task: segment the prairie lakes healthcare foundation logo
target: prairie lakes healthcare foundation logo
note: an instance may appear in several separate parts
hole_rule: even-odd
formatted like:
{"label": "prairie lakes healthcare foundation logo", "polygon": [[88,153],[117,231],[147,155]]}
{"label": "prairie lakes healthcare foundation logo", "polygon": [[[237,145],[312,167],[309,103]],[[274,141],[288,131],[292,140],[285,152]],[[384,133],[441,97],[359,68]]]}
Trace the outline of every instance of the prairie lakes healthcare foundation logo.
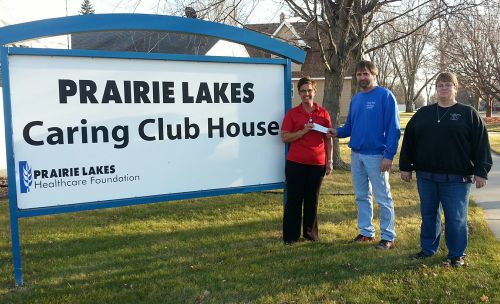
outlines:
{"label": "prairie lakes healthcare foundation logo", "polygon": [[27,161],[19,161],[20,184],[20,192],[23,193],[28,193],[32,184],[33,180],[32,168],[31,167],[28,163]]}
{"label": "prairie lakes healthcare foundation logo", "polygon": [[45,168],[33,167],[26,161],[19,161],[19,178],[20,193],[31,193],[40,190],[49,190],[57,188],[71,188],[71,190],[76,190],[76,188],[83,188],[91,186],[104,186],[104,184],[110,184],[114,183],[119,184],[129,182],[137,182],[141,179],[139,175],[131,175],[122,173],[118,174],[114,164],[110,165],[77,166],[71,167]]}

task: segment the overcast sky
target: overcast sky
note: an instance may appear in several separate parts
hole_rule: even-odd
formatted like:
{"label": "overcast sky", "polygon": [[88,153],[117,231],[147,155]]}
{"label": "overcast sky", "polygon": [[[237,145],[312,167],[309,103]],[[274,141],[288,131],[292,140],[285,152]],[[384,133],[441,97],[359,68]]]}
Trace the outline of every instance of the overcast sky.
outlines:
{"label": "overcast sky", "polygon": [[[3,26],[37,20],[75,15],[77,15],[83,0],[0,0],[0,26]],[[139,8],[133,5],[138,0],[90,0],[96,13],[132,13],[130,12],[156,14],[159,0],[142,0]],[[249,23],[256,23],[279,22],[279,15],[283,8],[276,4],[280,0],[259,0],[260,2],[256,9],[250,17]],[[65,37],[49,38],[23,43],[33,47],[67,48],[67,38]],[[160,0],[161,4],[164,0]]]}
{"label": "overcast sky", "polygon": [[[83,0],[0,0],[0,20],[4,22],[3,25],[18,23],[42,19],[66,16],[66,8],[67,10],[67,15],[77,15]],[[134,7],[132,4],[137,0],[90,0],[96,13],[130,13],[134,11]],[[274,18],[273,22],[278,20],[280,8],[277,4],[278,0],[260,0],[260,4],[257,6],[257,10],[252,14],[250,23],[263,23],[268,22]],[[140,6],[135,9],[136,13],[150,13],[154,14],[158,5],[159,0],[142,0]]]}

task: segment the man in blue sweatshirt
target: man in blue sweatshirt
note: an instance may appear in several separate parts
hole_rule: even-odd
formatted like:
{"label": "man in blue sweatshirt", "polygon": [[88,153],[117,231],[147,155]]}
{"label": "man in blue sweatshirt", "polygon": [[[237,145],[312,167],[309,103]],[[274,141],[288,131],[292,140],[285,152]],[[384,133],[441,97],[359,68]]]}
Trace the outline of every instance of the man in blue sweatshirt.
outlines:
{"label": "man in blue sweatshirt", "polygon": [[336,129],[331,129],[332,134],[341,138],[350,137],[349,147],[351,148],[351,169],[358,212],[358,226],[360,230],[359,235],[352,241],[359,242],[372,241],[375,236],[375,228],[372,222],[373,218],[373,211],[372,192],[380,208],[380,219],[381,241],[376,245],[376,249],[390,249],[394,248],[395,235],[395,223],[394,206],[390,190],[389,179],[389,172],[392,166],[392,160],[397,151],[400,134],[399,114],[395,97],[388,89],[376,85],[378,70],[371,61],[361,61],[356,66],[356,79],[361,91],[352,97],[346,122],[343,126]]}

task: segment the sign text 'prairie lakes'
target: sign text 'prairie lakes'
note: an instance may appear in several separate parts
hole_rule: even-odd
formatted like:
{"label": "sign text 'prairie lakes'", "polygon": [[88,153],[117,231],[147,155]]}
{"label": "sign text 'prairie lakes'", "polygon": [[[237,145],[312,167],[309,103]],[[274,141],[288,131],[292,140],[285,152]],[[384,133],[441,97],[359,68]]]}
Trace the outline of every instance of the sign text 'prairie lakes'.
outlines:
{"label": "sign text 'prairie lakes'", "polygon": [[[58,79],[59,103],[64,104],[68,103],[68,98],[78,95],[79,102],[83,104],[114,103],[120,104],[163,103],[175,103],[175,83],[171,81],[123,81],[107,80],[103,88],[98,86],[96,82],[92,80],[84,80]],[[254,99],[254,84],[249,82],[245,83],[238,83],[216,82],[211,83],[205,82],[200,82],[197,88],[192,88],[188,82],[181,82],[182,99],[182,103],[251,103]]]}

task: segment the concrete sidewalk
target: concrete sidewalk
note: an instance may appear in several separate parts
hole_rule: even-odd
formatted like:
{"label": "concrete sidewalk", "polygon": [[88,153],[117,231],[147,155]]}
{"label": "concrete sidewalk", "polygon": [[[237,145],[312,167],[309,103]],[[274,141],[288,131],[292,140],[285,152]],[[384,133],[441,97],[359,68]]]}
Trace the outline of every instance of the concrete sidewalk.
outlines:
{"label": "concrete sidewalk", "polygon": [[497,240],[500,241],[500,156],[493,154],[493,166],[488,175],[488,181],[487,186],[481,189],[476,189],[473,185],[472,187],[471,194],[478,205],[484,209],[485,216],[489,227],[496,237]]}

